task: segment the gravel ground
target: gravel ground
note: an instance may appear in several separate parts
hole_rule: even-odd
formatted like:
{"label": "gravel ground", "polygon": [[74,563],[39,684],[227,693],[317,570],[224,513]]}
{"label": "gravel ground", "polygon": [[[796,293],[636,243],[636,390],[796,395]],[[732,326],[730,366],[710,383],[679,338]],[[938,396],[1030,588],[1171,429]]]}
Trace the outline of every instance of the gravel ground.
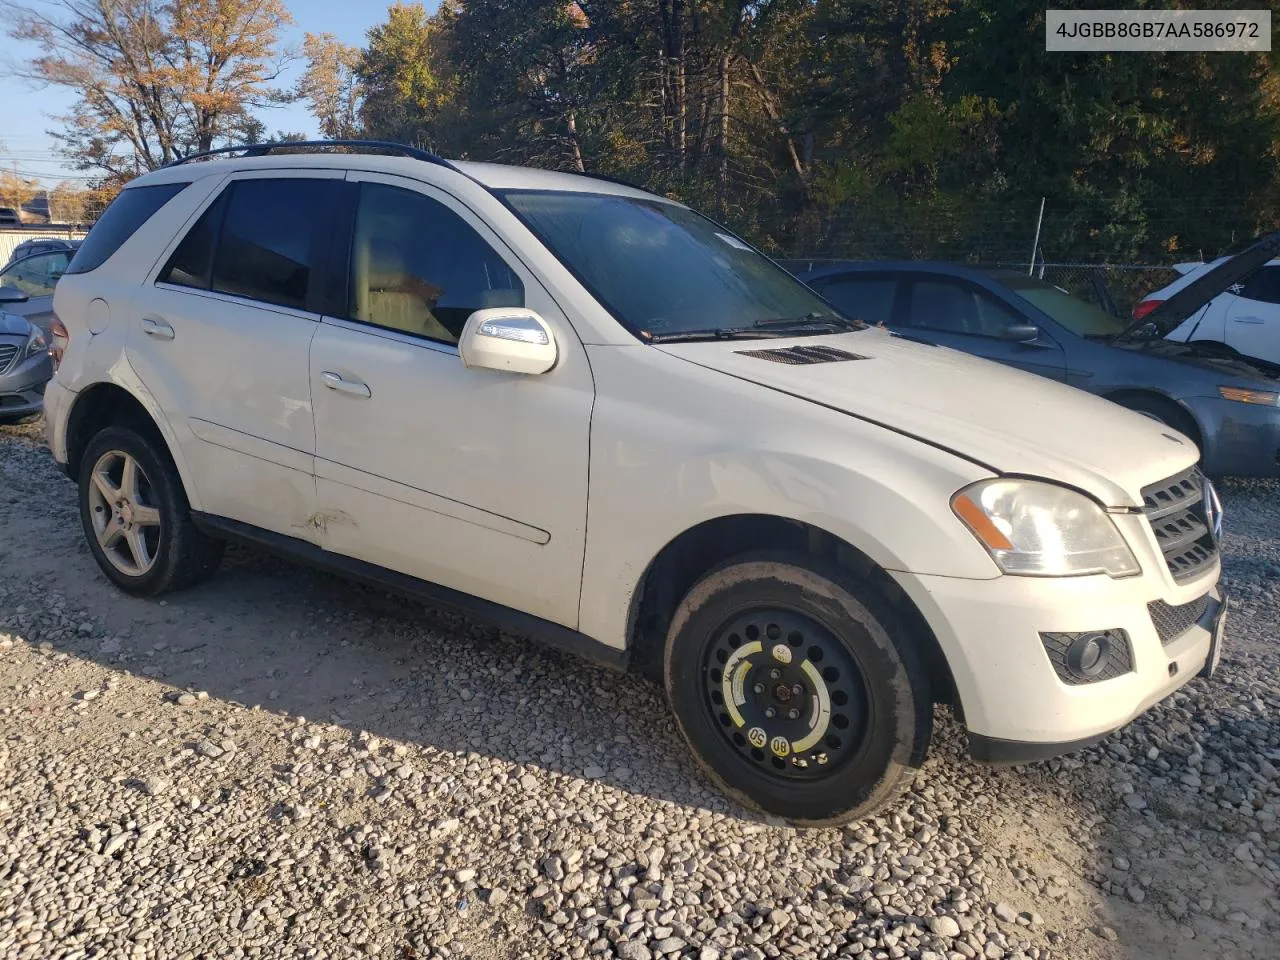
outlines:
{"label": "gravel ground", "polygon": [[1220,680],[1194,683],[1099,748],[1043,765],[992,770],[964,760],[956,724],[942,716],[932,758],[909,793],[887,816],[843,830],[799,831],[743,813],[703,785],[678,739],[658,688],[502,636],[491,629],[251,553],[233,551],[216,580],[160,603],[130,599],[108,587],[81,541],[73,487],[54,468],[35,424],[0,429],[0,958],[356,957],[657,957],[1066,958],[1276,958],[1280,922],[1280,697],[1275,640],[1280,569],[1280,484],[1227,483],[1226,579],[1238,598]]}

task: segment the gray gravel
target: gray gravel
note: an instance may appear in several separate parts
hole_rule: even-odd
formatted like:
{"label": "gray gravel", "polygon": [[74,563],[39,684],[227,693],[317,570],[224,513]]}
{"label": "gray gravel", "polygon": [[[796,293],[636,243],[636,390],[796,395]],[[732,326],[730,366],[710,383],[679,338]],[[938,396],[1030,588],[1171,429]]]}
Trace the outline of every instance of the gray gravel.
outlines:
{"label": "gray gravel", "polygon": [[0,429],[0,815],[0,958],[424,957],[859,958],[1275,958],[1280,924],[1280,734],[1275,627],[1280,621],[1280,484],[1227,483],[1227,582],[1237,597],[1221,679],[1191,686],[1097,749],[1027,768],[989,769],[965,761],[955,723],[941,715],[934,754],[911,792],[886,816],[843,830],[798,831],[743,813],[703,784],[677,738],[658,689],[645,680],[611,674],[478,625],[261,556],[234,551],[214,582],[156,603],[123,598],[102,580],[80,539],[72,485],[59,476],[32,426]]}

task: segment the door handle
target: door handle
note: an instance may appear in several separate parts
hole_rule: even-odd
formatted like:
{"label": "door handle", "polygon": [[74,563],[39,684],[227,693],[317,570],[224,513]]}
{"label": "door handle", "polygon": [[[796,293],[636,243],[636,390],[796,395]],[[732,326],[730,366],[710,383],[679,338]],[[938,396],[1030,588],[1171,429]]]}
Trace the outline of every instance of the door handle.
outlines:
{"label": "door handle", "polygon": [[144,333],[156,339],[171,340],[175,339],[175,332],[171,325],[164,321],[153,317],[145,317],[142,321],[142,328]]}
{"label": "door handle", "polygon": [[1232,318],[1234,322],[1237,322],[1251,324],[1261,324],[1265,323],[1265,318],[1254,316],[1238,316]]}
{"label": "door handle", "polygon": [[327,388],[358,398],[371,398],[371,391],[368,385],[362,382],[348,380],[334,372],[325,371],[321,373],[321,380]]}

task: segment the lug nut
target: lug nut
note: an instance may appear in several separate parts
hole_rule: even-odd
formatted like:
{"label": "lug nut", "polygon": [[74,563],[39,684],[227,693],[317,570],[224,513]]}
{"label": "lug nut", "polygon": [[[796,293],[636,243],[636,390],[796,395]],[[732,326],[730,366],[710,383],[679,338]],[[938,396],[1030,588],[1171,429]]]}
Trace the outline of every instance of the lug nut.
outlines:
{"label": "lug nut", "polygon": [[753,685],[753,692],[758,695],[762,694],[764,691],[764,685],[761,683],[757,683]]}
{"label": "lug nut", "polygon": [[770,677],[775,680],[779,679],[781,675],[779,670],[773,668],[770,672]]}
{"label": "lug nut", "polygon": [[792,686],[792,691],[794,695],[799,696],[803,695],[803,689],[801,685],[797,683]]}
{"label": "lug nut", "polygon": [[788,719],[795,720],[799,718],[799,711],[796,709],[791,709],[788,714]]}
{"label": "lug nut", "polygon": [[766,709],[765,714],[767,718],[771,719],[775,717],[776,713],[775,708],[770,707]]}

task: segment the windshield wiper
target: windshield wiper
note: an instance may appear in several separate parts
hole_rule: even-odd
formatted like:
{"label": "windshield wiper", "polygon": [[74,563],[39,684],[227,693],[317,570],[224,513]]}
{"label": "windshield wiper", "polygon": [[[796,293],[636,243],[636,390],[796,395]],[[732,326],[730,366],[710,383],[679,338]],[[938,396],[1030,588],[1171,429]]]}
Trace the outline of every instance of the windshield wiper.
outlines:
{"label": "windshield wiper", "polygon": [[859,330],[867,327],[863,322],[831,314],[814,313],[798,317],[782,318],[760,321],[752,326],[756,329],[787,330],[810,330],[816,327],[843,330]]}
{"label": "windshield wiper", "polygon": [[734,327],[652,333],[646,333],[648,342],[653,343],[728,340],[749,340],[767,338],[775,338],[787,336],[790,331],[781,331],[751,327]]}
{"label": "windshield wiper", "polygon": [[864,329],[866,324],[838,316],[822,314],[810,314],[803,317],[773,319],[760,321],[750,326],[713,328],[687,331],[660,332],[647,334],[648,341],[653,343],[778,338],[799,334],[821,334],[835,331]]}

